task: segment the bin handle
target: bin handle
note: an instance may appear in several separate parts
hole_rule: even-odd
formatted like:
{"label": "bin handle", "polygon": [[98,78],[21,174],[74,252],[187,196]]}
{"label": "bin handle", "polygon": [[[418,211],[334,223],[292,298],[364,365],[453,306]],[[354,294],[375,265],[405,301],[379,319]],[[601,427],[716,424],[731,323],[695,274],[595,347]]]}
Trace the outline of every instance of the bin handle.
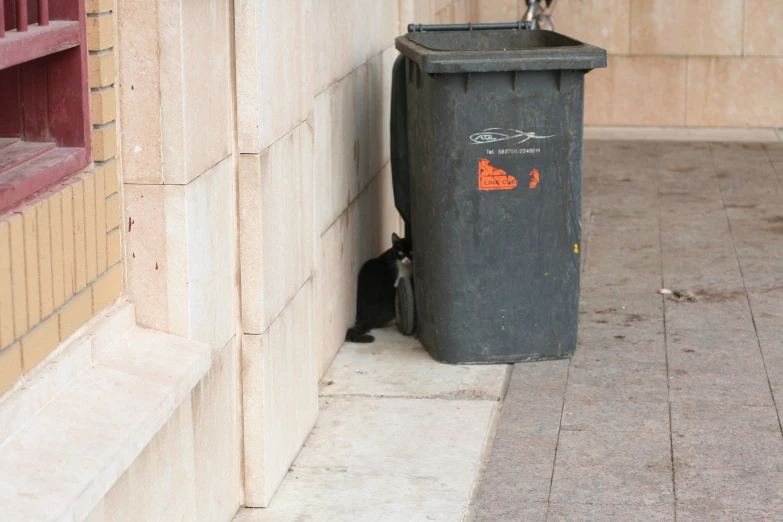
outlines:
{"label": "bin handle", "polygon": [[419,24],[408,24],[408,33],[421,32],[456,31],[491,30],[518,30],[531,28],[531,22],[527,21],[520,21],[511,23],[495,23],[465,24],[435,24],[431,25]]}

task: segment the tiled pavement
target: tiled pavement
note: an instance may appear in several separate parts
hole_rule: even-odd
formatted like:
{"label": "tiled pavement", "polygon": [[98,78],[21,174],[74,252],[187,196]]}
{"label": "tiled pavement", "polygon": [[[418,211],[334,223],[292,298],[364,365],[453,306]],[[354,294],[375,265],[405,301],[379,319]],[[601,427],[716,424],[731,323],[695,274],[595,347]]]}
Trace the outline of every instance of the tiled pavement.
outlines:
{"label": "tiled pavement", "polygon": [[[645,521],[783,521],[783,434],[780,421],[783,405],[783,147],[778,145],[630,142],[587,142],[585,152],[584,245],[579,348],[572,360],[515,365],[473,513],[476,522]],[[694,290],[697,302],[673,302],[655,293],[660,287]]]}

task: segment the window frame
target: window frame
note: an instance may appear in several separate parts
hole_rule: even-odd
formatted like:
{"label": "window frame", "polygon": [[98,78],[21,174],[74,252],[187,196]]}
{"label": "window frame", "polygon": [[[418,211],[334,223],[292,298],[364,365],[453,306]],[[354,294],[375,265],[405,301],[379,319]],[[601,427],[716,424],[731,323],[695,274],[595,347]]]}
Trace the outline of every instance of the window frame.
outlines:
{"label": "window frame", "polygon": [[86,8],[84,0],[0,0],[0,18],[5,22],[0,33],[0,214],[4,214],[30,197],[87,166],[91,161],[91,127],[89,107],[88,60],[86,25]]}

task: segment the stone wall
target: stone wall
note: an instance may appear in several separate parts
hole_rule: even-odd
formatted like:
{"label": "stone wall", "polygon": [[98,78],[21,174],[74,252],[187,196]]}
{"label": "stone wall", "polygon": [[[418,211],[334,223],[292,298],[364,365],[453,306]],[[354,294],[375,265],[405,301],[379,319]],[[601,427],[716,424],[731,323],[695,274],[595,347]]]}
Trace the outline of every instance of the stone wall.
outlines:
{"label": "stone wall", "polygon": [[471,2],[394,0],[301,2],[240,0],[236,5],[236,56],[239,163],[239,211],[242,311],[246,505],[266,506],[314,424],[317,414],[317,382],[344,341],[345,331],[354,319],[356,274],[363,261],[389,247],[391,232],[400,230],[400,221],[393,204],[389,160],[390,73],[395,58],[394,39],[408,22],[469,21]]}
{"label": "stone wall", "polygon": [[[778,0],[688,0],[681,2],[663,2],[656,0],[557,0],[554,15],[555,30],[583,41],[606,49],[609,55],[608,68],[591,72],[586,79],[585,122],[590,125],[722,127],[783,127],[783,99],[779,87],[783,81],[783,41],[778,34],[783,21],[783,3]],[[509,21],[521,17],[521,0],[482,0],[477,3],[477,21]]]}
{"label": "stone wall", "polygon": [[242,441],[238,271],[237,168],[233,55],[233,2],[229,0],[118,0],[115,8],[118,22],[120,140],[123,198],[123,226],[128,298],[134,303],[138,325],[200,341],[212,347],[212,366],[208,373],[92,513],[90,520],[229,520],[242,502]]}

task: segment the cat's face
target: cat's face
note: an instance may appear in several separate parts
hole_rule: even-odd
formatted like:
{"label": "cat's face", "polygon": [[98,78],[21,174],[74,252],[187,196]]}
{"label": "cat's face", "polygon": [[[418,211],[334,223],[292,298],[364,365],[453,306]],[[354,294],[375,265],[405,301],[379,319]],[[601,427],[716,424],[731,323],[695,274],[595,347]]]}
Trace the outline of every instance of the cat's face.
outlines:
{"label": "cat's face", "polygon": [[412,250],[412,244],[408,238],[400,238],[396,233],[392,233],[392,244],[393,250],[398,261],[404,265],[411,264],[413,259]]}

